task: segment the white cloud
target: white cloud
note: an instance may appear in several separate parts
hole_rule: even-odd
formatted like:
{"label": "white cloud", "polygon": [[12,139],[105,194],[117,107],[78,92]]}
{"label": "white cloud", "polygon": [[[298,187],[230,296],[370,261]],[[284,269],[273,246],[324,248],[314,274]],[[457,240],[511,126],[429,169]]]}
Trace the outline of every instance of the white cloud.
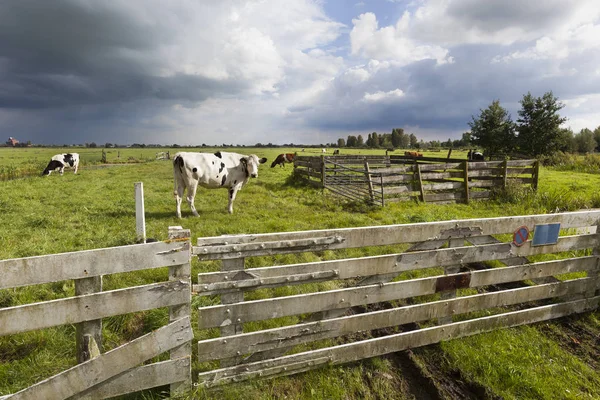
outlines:
{"label": "white cloud", "polygon": [[425,59],[432,59],[436,60],[438,64],[442,64],[452,62],[452,58],[448,56],[448,50],[436,45],[422,44],[406,35],[407,26],[405,17],[401,18],[396,26],[388,26],[379,28],[377,18],[374,13],[363,13],[358,18],[352,20],[354,26],[350,34],[352,54],[379,60],[390,60],[402,65],[406,65],[413,62]]}
{"label": "white cloud", "polygon": [[377,102],[393,100],[399,99],[405,95],[401,89],[396,89],[387,92],[379,91],[372,93],[365,93],[363,99],[369,102]]}

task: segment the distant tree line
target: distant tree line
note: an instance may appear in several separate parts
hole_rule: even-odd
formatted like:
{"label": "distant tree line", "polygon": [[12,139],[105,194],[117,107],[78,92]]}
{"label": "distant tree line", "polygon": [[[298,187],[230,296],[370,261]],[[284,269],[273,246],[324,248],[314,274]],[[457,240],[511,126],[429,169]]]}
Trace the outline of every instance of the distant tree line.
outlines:
{"label": "distant tree line", "polygon": [[600,126],[593,130],[586,128],[577,133],[568,128],[560,128],[567,119],[558,113],[564,106],[551,91],[538,98],[528,93],[520,100],[521,108],[518,112],[518,119],[514,123],[508,112],[500,104],[499,100],[495,100],[468,123],[471,130],[463,133],[461,139],[449,139],[445,141],[420,141],[414,133],[406,134],[402,128],[394,128],[391,133],[369,133],[365,142],[362,135],[355,136],[350,135],[345,139],[340,137],[337,141],[337,147],[397,148],[414,148],[418,149],[441,148],[460,148],[477,147],[489,156],[504,157],[510,155],[517,155],[531,157],[550,155],[557,151],[587,153],[600,150]]}

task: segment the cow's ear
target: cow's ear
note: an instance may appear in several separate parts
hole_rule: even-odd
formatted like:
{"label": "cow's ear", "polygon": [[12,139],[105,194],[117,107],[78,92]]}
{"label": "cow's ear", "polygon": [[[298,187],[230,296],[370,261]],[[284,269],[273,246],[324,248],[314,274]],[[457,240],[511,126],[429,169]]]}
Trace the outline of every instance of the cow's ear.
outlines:
{"label": "cow's ear", "polygon": [[267,158],[265,157],[264,157],[260,159],[259,162],[259,163],[263,164],[263,163],[267,162]]}
{"label": "cow's ear", "polygon": [[244,163],[244,166],[247,166],[247,162],[248,160],[244,157],[243,156],[240,160],[243,165]]}

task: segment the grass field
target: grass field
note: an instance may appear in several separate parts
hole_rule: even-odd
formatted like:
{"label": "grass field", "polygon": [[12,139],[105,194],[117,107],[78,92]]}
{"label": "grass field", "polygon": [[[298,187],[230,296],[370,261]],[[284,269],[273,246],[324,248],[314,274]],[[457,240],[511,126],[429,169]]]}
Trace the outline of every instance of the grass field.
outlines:
{"label": "grass field", "polygon": [[[191,230],[193,237],[241,233],[255,233],[348,227],[557,212],[600,207],[600,174],[565,172],[542,168],[538,193],[515,188],[504,195],[503,200],[442,205],[415,203],[394,203],[381,208],[345,204],[329,194],[291,181],[292,166],[269,168],[270,162],[280,153],[300,149],[236,149],[232,151],[268,157],[269,161],[260,168],[259,177],[238,193],[232,216],[227,213],[227,191],[199,189],[195,204],[201,216],[194,219],[184,201],[182,221],[176,218],[171,165],[169,161],[154,161],[155,153],[168,149],[108,149],[108,163],[131,161],[129,164],[98,168],[102,149],[18,149],[0,148],[0,174],[26,177],[0,181],[0,259],[30,256],[123,245],[135,242],[134,182],[144,182],[147,237],[166,239],[168,226],[180,225]],[[600,311],[567,319],[485,334],[345,366],[327,368],[287,378],[233,385],[216,391],[200,391],[194,394],[197,398],[215,399],[240,398],[271,399],[280,398],[355,399],[372,398],[399,399],[422,398],[429,390],[452,394],[446,387],[449,381],[466,386],[466,390],[451,398],[462,398],[470,390],[475,398],[538,399],[600,398],[600,369],[599,361]],[[75,364],[74,326],[64,327],[0,338],[0,395],[11,393]],[[104,327],[107,348],[112,348],[163,323],[167,318],[164,309],[136,315],[129,315],[105,320]],[[73,283],[60,282],[40,287],[0,291],[0,308],[74,295]],[[79,152],[82,160],[79,174],[66,170],[64,176],[39,177],[51,155],[65,151]],[[104,281],[107,289],[152,282],[156,277],[148,273],[142,275],[118,277]],[[402,368],[404,358],[419,366],[422,375],[430,378],[427,384],[416,387],[414,373]],[[198,272],[219,269],[218,264],[193,261],[192,280]],[[161,398],[157,392],[145,392],[128,398]],[[352,153],[383,154],[384,150],[353,150]],[[321,155],[319,148],[305,154]],[[453,153],[453,157],[466,157],[464,153]],[[442,158],[446,153],[430,153]],[[202,367],[194,364],[194,374]],[[206,333],[196,332],[197,338]]]}

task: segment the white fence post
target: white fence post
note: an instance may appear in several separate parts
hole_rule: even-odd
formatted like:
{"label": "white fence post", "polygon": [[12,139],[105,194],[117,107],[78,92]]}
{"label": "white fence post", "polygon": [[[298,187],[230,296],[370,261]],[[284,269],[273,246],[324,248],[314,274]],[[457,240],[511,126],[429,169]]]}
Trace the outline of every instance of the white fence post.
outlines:
{"label": "white fence post", "polygon": [[143,181],[134,183],[135,191],[136,215],[136,229],[137,239],[141,242],[145,244],[146,240],[145,211],[144,206]]}

